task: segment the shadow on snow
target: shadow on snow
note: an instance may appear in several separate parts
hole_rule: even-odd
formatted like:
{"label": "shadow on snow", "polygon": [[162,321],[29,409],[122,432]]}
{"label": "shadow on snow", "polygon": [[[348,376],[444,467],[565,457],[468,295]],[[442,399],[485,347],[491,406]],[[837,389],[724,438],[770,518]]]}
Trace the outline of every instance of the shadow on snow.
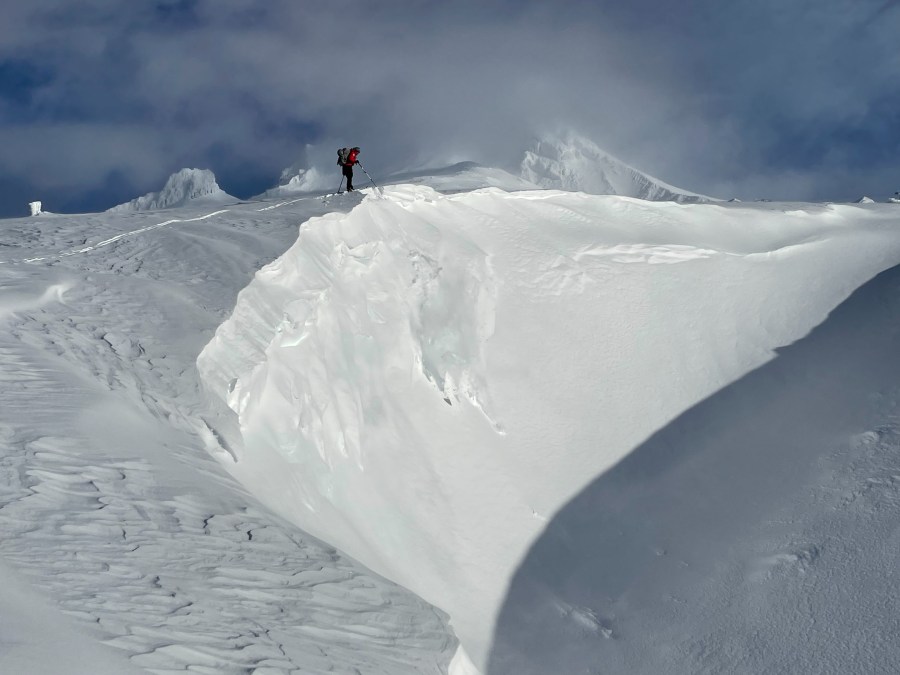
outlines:
{"label": "shadow on snow", "polygon": [[552,520],[517,570],[498,618],[487,674],[496,675],[541,673],[834,672],[891,672],[900,662],[900,650],[890,642],[898,632],[896,552],[900,546],[900,498],[890,483],[900,479],[900,393],[900,267],[893,267],[862,286],[806,337],[778,351],[776,358],[683,413],[571,500]]}

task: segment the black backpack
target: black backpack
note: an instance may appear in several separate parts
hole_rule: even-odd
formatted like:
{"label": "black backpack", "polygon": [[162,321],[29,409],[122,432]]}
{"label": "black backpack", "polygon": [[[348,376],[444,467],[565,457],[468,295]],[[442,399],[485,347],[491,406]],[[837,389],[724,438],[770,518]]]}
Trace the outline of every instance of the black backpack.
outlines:
{"label": "black backpack", "polygon": [[345,165],[349,159],[350,148],[345,147],[337,150],[338,159],[337,162],[338,165]]}

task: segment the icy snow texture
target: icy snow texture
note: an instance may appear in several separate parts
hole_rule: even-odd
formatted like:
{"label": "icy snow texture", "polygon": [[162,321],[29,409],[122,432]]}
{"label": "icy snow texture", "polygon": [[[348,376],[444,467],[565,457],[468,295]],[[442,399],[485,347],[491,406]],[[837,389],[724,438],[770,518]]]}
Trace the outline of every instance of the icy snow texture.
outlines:
{"label": "icy snow texture", "polygon": [[116,213],[134,211],[146,211],[180,207],[190,204],[194,205],[223,203],[237,200],[220,189],[212,171],[204,169],[193,169],[185,168],[173,174],[168,178],[164,187],[160,192],[150,193],[114,207],[107,211]]}
{"label": "icy snow texture", "polygon": [[34,201],[29,203],[30,213],[31,216],[36,216],[41,214],[42,210],[42,201]]}
{"label": "icy snow texture", "polygon": [[585,192],[602,195],[619,195],[655,201],[674,201],[684,203],[715,201],[708,197],[677,188],[645,174],[627,165],[604,151],[591,141],[570,132],[561,136],[542,139],[526,152],[520,168],[522,178],[541,187]]}
{"label": "icy snow texture", "polygon": [[[258,273],[197,363],[208,387],[237,413],[244,445],[232,470],[253,492],[291,519],[447,611],[466,651],[480,669],[486,666],[495,624],[511,579],[537,537],[571,498],[685,410],[773,358],[774,349],[802,337],[855,288],[900,258],[900,238],[889,210],[830,205],[685,205],[552,191],[508,193],[493,188],[446,197],[426,187],[398,186],[370,196],[349,214],[333,214],[306,222],[294,247]],[[569,603],[556,608],[567,628],[558,645],[615,634],[605,609]],[[584,662],[558,672],[575,672],[598,655],[590,648]],[[632,635],[639,648],[645,636]]]}
{"label": "icy snow texture", "polygon": [[284,252],[297,237],[297,224],[312,216],[354,205],[353,196],[328,206],[320,200],[181,209],[164,213],[98,214],[5,220],[0,232],[0,539],[0,670],[3,675],[122,675],[139,672],[235,675],[274,673],[331,673],[347,675],[441,675],[457,647],[444,615],[411,593],[392,584],[275,515],[235,482],[213,455],[229,460],[228,449],[203,420],[212,414],[201,394],[194,361],[255,271]]}
{"label": "icy snow texture", "polygon": [[[91,675],[119,675],[137,667],[156,672],[324,672],[393,675],[443,672],[456,645],[443,614],[272,514],[260,500],[331,538],[341,538],[367,559],[450,609],[467,645],[452,660],[453,675],[471,675],[468,650],[487,675],[542,673],[895,672],[898,655],[896,524],[900,519],[900,309],[900,235],[896,205],[683,205],[548,191],[513,194],[489,190],[450,197],[409,186],[391,189],[344,215],[364,194],[139,213],[8,220],[0,232],[0,523],[0,583],[0,672],[58,673],[74,662]],[[242,406],[246,448],[232,411],[204,399],[192,363],[231,310],[204,362],[212,389]],[[459,167],[418,177],[452,191],[481,170]],[[300,224],[302,239],[234,301],[255,273],[294,244]],[[236,486],[226,467],[258,496]]]}

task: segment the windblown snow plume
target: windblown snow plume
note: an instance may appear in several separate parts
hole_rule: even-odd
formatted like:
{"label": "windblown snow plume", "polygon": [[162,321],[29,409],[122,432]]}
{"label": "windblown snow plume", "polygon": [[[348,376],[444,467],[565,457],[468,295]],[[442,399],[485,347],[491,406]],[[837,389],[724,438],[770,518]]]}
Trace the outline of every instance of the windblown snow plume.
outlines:
{"label": "windblown snow plume", "polygon": [[303,150],[302,155],[296,162],[282,171],[278,185],[264,192],[259,198],[288,196],[300,193],[319,192],[337,188],[337,183],[340,179],[340,169],[335,165],[334,170],[330,175],[313,165],[310,158],[314,154],[312,146],[308,145]]}
{"label": "windblown snow plume", "polygon": [[[309,192],[323,191],[327,189],[328,185],[335,186],[328,182],[323,174],[315,167],[308,168],[293,166],[285,169],[282,173],[279,185],[266,191],[262,196],[273,197]],[[334,174],[340,177],[340,172],[335,170]]]}
{"label": "windblown snow plume", "polygon": [[160,192],[150,193],[123,204],[110,208],[109,212],[147,211],[186,206],[190,204],[198,205],[222,203],[237,200],[223,191],[218,185],[212,171],[204,169],[193,169],[185,168],[173,174],[168,178],[164,187]]}
{"label": "windblown snow plume", "polygon": [[604,151],[588,139],[570,133],[560,137],[552,137],[538,141],[531,150],[527,151],[520,167],[522,178],[545,188],[579,191],[595,194],[626,196],[655,201],[674,201],[684,203],[715,201],[711,198],[677,188],[632,168]]}
{"label": "windblown snow plume", "polygon": [[[427,187],[405,185],[370,194],[348,214],[335,213],[305,222],[295,245],[281,258],[260,270],[197,361],[207,387],[235,411],[244,443],[231,470],[250,489],[292,520],[448,612],[465,650],[484,673],[509,584],[532,545],[570,499],[687,409],[775,357],[775,349],[803,337],[855,288],[898,259],[900,244],[890,210],[851,206],[687,205],[547,190],[511,193],[491,188],[447,197]],[[603,637],[616,634],[615,612],[627,614],[627,607],[591,606],[534,592],[562,633],[553,647],[574,654],[570,663],[556,663],[558,672],[581,672],[610,647]],[[495,655],[493,673],[527,672],[541,657],[503,641],[517,653]],[[617,543],[597,544],[615,571]],[[537,567],[548,575],[565,566],[550,559]],[[645,634],[622,637],[646,652]],[[690,650],[678,662],[690,673]],[[572,567],[596,565],[593,560],[574,560]]]}

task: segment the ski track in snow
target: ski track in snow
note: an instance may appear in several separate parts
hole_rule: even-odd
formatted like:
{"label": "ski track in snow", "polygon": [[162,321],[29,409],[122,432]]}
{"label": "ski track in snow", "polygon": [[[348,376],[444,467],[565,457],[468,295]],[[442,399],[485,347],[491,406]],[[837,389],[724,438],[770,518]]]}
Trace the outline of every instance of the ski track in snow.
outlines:
{"label": "ski track in snow", "polygon": [[[314,213],[287,213],[279,219],[261,220],[248,211],[236,213],[207,240],[202,230],[161,230],[174,223],[204,224],[225,210],[172,220],[104,237],[100,242],[53,255],[25,255],[5,261],[0,285],[0,435],[0,557],[24,573],[66,612],[82,620],[86,632],[130,655],[135,666],[159,673],[443,673],[456,645],[444,616],[427,604],[277,517],[239,487],[209,453],[198,411],[204,406],[192,362],[206,338],[231,308],[235,295],[257,268],[282,252],[296,238],[296,225]],[[47,249],[82,232],[102,230],[94,218],[8,222],[4,238],[25,242],[28,249]],[[193,342],[181,350],[172,345],[173,336]],[[179,299],[177,289],[192,289],[196,295]]]}
{"label": "ski track in snow", "polygon": [[90,252],[109,245],[125,238],[141,234],[173,224],[183,222],[187,223],[205,220],[228,212],[228,208],[193,218],[185,219],[173,219],[131,231],[118,234],[96,244],[54,254],[20,259],[0,260],[0,264],[19,263],[36,263]]}

